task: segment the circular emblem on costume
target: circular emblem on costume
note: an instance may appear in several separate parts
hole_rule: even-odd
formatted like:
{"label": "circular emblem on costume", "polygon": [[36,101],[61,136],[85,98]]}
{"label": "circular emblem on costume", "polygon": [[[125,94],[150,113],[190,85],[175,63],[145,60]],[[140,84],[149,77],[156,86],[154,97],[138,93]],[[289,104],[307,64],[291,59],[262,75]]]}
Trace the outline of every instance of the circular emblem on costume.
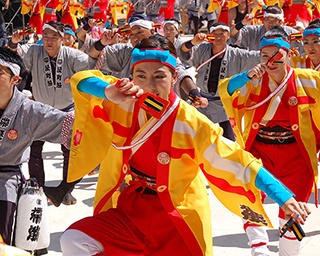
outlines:
{"label": "circular emblem on costume", "polygon": [[60,66],[62,63],[62,59],[58,59],[57,62]]}
{"label": "circular emblem on costume", "polygon": [[17,139],[18,135],[18,132],[15,130],[9,130],[7,135],[10,140],[13,140]]}
{"label": "circular emblem on costume", "polygon": [[297,97],[293,96],[291,96],[288,100],[288,102],[290,106],[294,106],[298,104],[298,100]]}
{"label": "circular emblem on costume", "polygon": [[162,185],[158,187],[157,190],[158,192],[162,192],[166,190],[167,188],[167,186],[166,185]]}
{"label": "circular emblem on costume", "polygon": [[252,123],[252,128],[254,129],[258,129],[259,128],[259,124],[257,123]]}
{"label": "circular emblem on costume", "polygon": [[125,175],[126,174],[128,170],[128,167],[125,163],[122,167],[122,171]]}
{"label": "circular emblem on costume", "polygon": [[65,78],[64,81],[65,84],[69,84],[70,80],[70,78]]}
{"label": "circular emblem on costume", "polygon": [[299,126],[298,124],[293,124],[295,125],[291,125],[293,126],[291,127],[293,131],[294,131],[298,130]]}
{"label": "circular emblem on costume", "polygon": [[45,63],[48,63],[49,62],[49,58],[47,57],[45,57],[44,60]]}
{"label": "circular emblem on costume", "polygon": [[160,152],[157,156],[157,158],[158,162],[164,165],[169,164],[170,160],[170,156],[165,152]]}

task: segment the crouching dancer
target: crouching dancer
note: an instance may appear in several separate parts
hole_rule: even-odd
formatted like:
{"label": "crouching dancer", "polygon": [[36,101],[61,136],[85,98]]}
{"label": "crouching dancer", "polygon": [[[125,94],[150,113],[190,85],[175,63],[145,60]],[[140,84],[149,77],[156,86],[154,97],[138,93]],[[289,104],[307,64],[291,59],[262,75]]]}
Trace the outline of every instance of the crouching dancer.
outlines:
{"label": "crouching dancer", "polygon": [[[92,170],[92,166],[101,165],[94,205],[94,215],[80,220],[71,225],[60,239],[63,255],[116,255],[177,255],[212,256],[212,230],[208,198],[203,173],[215,194],[229,209],[239,216],[248,218],[261,225],[271,225],[263,209],[260,199],[260,188],[281,206],[287,216],[297,212],[304,220],[310,212],[305,203],[298,203],[290,192],[262,166],[261,162],[245,151],[236,143],[224,138],[222,129],[194,108],[177,97],[172,88],[177,77],[175,48],[169,40],[159,36],[152,36],[141,41],[132,52],[132,66],[133,82],[123,78],[119,83],[116,78],[104,75],[99,71],[80,71],[71,78],[71,84],[75,101],[75,124],[73,129],[68,180],[76,180]],[[117,189],[127,174],[131,174],[132,180],[119,196],[117,207],[111,208],[112,195]],[[80,167],[85,164],[86,171]]]}

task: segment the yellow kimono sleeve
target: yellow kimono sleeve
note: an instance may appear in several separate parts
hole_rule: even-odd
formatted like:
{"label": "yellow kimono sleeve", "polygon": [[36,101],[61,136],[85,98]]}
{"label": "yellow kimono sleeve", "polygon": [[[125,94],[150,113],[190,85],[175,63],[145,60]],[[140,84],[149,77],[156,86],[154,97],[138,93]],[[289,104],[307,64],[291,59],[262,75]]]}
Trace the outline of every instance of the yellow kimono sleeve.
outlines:
{"label": "yellow kimono sleeve", "polygon": [[239,93],[238,91],[234,92],[232,96],[230,96],[227,89],[228,89],[228,85],[231,79],[231,77],[219,81],[219,94],[222,102],[224,106],[231,125],[233,129],[235,134],[236,140],[241,147],[241,148],[245,148],[245,145],[242,134],[242,121],[241,119],[243,114],[240,110],[233,108],[233,102],[237,100],[238,99],[236,99]]}
{"label": "yellow kimono sleeve", "polygon": [[230,9],[235,7],[238,6],[238,1],[230,0],[228,2],[228,7],[229,11]]}
{"label": "yellow kimono sleeve", "polygon": [[119,79],[111,76],[104,76],[99,70],[87,70],[78,72],[71,77],[70,83],[75,104],[75,117],[72,134],[70,153],[68,176],[68,182],[74,181],[81,178],[95,168],[105,158],[112,140],[113,134],[113,129],[108,119],[107,112],[109,102],[82,92],[78,91],[77,86],[81,80],[94,76],[102,79],[110,83],[113,83]]}
{"label": "yellow kimono sleeve", "polygon": [[29,13],[31,11],[32,7],[32,2],[30,2],[26,0],[22,0],[21,5],[21,9],[20,13],[24,15]]}
{"label": "yellow kimono sleeve", "polygon": [[210,3],[207,9],[207,12],[212,12],[216,11],[219,7],[220,6],[220,2],[215,0],[210,0]]}

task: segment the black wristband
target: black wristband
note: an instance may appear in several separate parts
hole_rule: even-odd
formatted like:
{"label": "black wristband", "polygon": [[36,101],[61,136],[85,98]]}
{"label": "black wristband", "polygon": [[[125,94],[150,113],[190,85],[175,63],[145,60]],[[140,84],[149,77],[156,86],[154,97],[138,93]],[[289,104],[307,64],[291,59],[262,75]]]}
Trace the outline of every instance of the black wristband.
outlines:
{"label": "black wristband", "polygon": [[191,91],[190,89],[189,95],[201,97],[201,95],[198,89],[192,89]]}
{"label": "black wristband", "polygon": [[185,47],[188,49],[190,49],[194,46],[191,41],[193,40],[190,40],[185,42]]}
{"label": "black wristband", "polygon": [[13,43],[10,39],[8,42],[8,46],[12,49],[16,49],[18,45],[18,43]]}
{"label": "black wristband", "polygon": [[98,41],[94,43],[94,48],[98,51],[102,51],[103,50],[105,46],[101,43],[101,40],[98,40]]}
{"label": "black wristband", "polygon": [[238,31],[239,30],[243,27],[244,27],[244,26],[241,21],[239,22],[235,25],[235,27]]}
{"label": "black wristband", "polygon": [[82,28],[86,31],[89,31],[91,27],[90,26],[87,22]]}

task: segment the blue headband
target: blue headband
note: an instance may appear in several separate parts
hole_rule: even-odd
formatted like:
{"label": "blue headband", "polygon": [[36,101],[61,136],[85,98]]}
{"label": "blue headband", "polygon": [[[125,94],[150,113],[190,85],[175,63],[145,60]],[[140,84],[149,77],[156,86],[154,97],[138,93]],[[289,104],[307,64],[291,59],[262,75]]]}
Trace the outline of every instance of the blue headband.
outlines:
{"label": "blue headband", "polygon": [[303,37],[305,37],[311,35],[320,36],[320,28],[312,28],[308,29],[305,29],[303,33]]}
{"label": "blue headband", "polygon": [[63,31],[65,32],[63,33],[71,35],[75,37],[76,37],[75,33],[70,29],[67,29]]}
{"label": "blue headband", "polygon": [[275,46],[279,48],[286,49],[284,50],[290,51],[290,44],[281,37],[269,38],[267,38],[263,37],[260,42],[260,49],[261,49],[267,46]]}
{"label": "blue headband", "polygon": [[175,70],[176,68],[176,57],[167,50],[164,50],[156,48],[141,49],[135,48],[132,53],[132,61],[131,63],[132,67],[137,64],[141,62],[150,61],[155,61],[160,62],[169,67]]}

